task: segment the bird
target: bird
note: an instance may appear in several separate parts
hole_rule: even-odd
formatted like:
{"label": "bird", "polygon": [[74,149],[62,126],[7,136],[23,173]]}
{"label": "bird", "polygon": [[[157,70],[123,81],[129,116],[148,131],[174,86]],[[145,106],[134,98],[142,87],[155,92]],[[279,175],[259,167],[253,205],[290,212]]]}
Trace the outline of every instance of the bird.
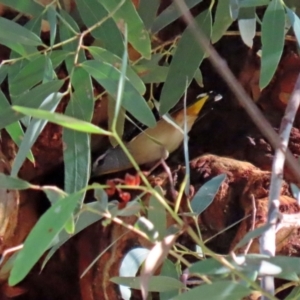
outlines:
{"label": "bird", "polygon": [[[175,126],[165,118],[161,118],[153,128],[148,128],[140,133],[129,142],[125,144],[127,149],[138,165],[142,165],[157,162],[162,159],[166,159],[170,153],[174,152],[181,144],[184,138],[184,132],[183,130],[185,121],[186,119],[187,133],[189,132],[196,121],[201,116],[200,113],[207,104],[208,103],[216,102],[222,99],[222,95],[212,92],[199,94],[194,102],[194,103],[186,108],[186,118],[185,115],[185,110],[182,108],[172,113],[171,114],[171,118],[176,124]],[[92,169],[92,177],[96,177],[101,175],[113,173],[126,170],[133,167],[124,150],[119,146],[109,148],[106,152],[97,158],[93,164]]]}

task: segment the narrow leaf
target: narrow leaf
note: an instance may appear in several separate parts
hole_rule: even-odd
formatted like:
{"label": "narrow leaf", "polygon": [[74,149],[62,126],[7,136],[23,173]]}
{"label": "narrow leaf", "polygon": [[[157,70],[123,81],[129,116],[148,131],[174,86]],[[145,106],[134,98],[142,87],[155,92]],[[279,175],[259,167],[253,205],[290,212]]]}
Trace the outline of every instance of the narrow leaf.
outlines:
{"label": "narrow leaf", "polygon": [[[115,21],[118,24],[119,28],[124,28],[124,23],[128,24],[127,25],[128,31],[128,40],[133,47],[144,57],[149,59],[151,55],[151,43],[149,35],[133,4],[131,0],[124,0],[124,4],[114,13],[112,17]],[[120,4],[120,0],[101,0],[101,3],[110,13],[114,11],[116,7]]]}
{"label": "narrow leaf", "polygon": [[69,196],[53,205],[39,220],[29,234],[24,243],[24,246],[18,254],[9,277],[9,284],[14,285],[18,283],[25,278],[25,277],[39,259],[49,246],[71,216],[78,203],[77,202],[78,194],[73,194]]}
{"label": "narrow leaf", "polygon": [[4,18],[0,17],[0,39],[5,39],[12,42],[18,41],[17,42],[24,45],[37,46],[42,45],[42,42],[40,38],[35,34],[29,30],[22,26],[14,22]]}
{"label": "narrow leaf", "polygon": [[202,213],[212,202],[213,201],[215,196],[222,184],[226,177],[226,174],[222,174],[215,177],[209,181],[204,184],[198,191],[193,198],[190,204],[193,212],[198,215]]}
{"label": "narrow leaf", "polygon": [[233,20],[230,13],[230,4],[231,0],[224,0],[222,1],[218,1],[217,7],[216,11],[214,24],[213,24],[212,43],[216,43],[224,34],[230,25],[232,24]]}
{"label": "narrow leaf", "polygon": [[[194,36],[188,27],[183,34],[178,44],[178,46],[172,59],[167,78],[162,90],[160,100],[160,114],[163,115],[169,111],[178,101],[185,91],[187,84],[189,85],[195,74],[196,70],[200,65],[205,55],[204,51],[200,49],[198,44],[195,40]],[[211,14],[210,10],[206,10],[196,17],[195,20],[200,28],[201,28],[208,38],[211,36]]]}
{"label": "narrow leaf", "polygon": [[[154,127],[156,123],[154,116],[151,110],[144,99],[131,84],[127,78],[125,84],[123,96],[122,103],[123,108],[129,112],[138,120],[149,127]],[[103,86],[112,97],[116,100],[116,93],[118,89],[118,84],[121,72],[113,66],[109,64],[93,60],[89,60],[81,64],[82,67]]]}
{"label": "narrow leaf", "polygon": [[[184,12],[179,11],[175,4],[173,3],[167,7],[155,20],[153,24],[151,29],[152,33],[156,33],[177,19],[181,16]],[[190,9],[199,3],[203,1],[201,0],[185,0],[185,3],[189,10]]]}
{"label": "narrow leaf", "polygon": [[[122,35],[115,22],[110,18],[92,31],[91,34],[94,38],[100,40],[102,47],[121,57],[124,50],[124,46],[123,42]],[[104,8],[102,3],[97,0],[76,0],[77,9],[85,24],[88,28],[95,25],[108,15],[108,11]]]}
{"label": "narrow leaf", "polygon": [[21,113],[25,115],[31,116],[35,118],[38,118],[47,120],[55,124],[71,129],[76,130],[87,133],[110,135],[110,132],[104,130],[88,122],[82,121],[62,114],[56,113],[51,113],[47,111],[43,110],[28,108],[23,107],[19,106],[13,106],[12,108],[16,111]]}
{"label": "narrow leaf", "polygon": [[[14,104],[22,106],[24,105],[28,108],[35,108],[39,107],[46,97],[53,93],[57,93],[63,84],[63,81],[59,81],[57,80],[40,85],[34,88],[28,92],[20,96],[14,100]],[[5,108],[7,109],[0,110],[0,129],[21,119],[23,115],[17,114],[11,107]]]}
{"label": "narrow leaf", "polygon": [[298,48],[300,45],[300,20],[296,13],[287,7],[286,8],[287,14],[290,22],[293,28],[294,33],[298,43]]}
{"label": "narrow leaf", "polygon": [[[27,129],[23,139],[13,163],[11,174],[12,176],[16,176],[25,160],[25,159],[31,148],[46,125],[48,121],[42,120],[32,119],[28,128]],[[48,111],[54,111],[59,103],[63,95],[60,93],[56,93],[48,96],[43,102],[40,107],[40,108],[44,109]]]}
{"label": "narrow leaf", "polygon": [[0,187],[1,189],[5,189],[22,190],[27,189],[32,187],[32,185],[26,181],[13,177],[0,173]]}
{"label": "narrow leaf", "polygon": [[281,57],[283,51],[284,41],[285,14],[281,0],[272,0],[268,6],[263,18],[262,25],[262,48],[261,69],[259,85],[261,89],[265,88],[269,83],[274,75]]}
{"label": "narrow leaf", "polygon": [[194,300],[199,300],[199,295],[205,295],[205,299],[216,300],[222,299],[223,300],[239,300],[251,293],[251,289],[239,283],[231,281],[227,281],[217,281],[210,284],[204,284],[199,287],[194,288],[187,292],[183,293],[172,299],[173,300],[187,300],[185,299]]}

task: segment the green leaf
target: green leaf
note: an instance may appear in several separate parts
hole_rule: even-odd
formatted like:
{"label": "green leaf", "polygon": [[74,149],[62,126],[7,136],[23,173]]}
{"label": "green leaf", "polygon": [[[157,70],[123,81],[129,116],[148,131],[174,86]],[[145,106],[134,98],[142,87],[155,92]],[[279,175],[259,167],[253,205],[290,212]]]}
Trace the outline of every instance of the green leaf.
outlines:
{"label": "green leaf", "polygon": [[[105,62],[114,66],[119,70],[122,63],[122,59],[111,52],[99,47],[90,46],[87,50],[91,53],[95,60]],[[130,65],[127,65],[126,75],[133,86],[136,88],[138,92],[142,95],[146,92],[146,88],[142,80],[141,79]]]}
{"label": "green leaf", "polygon": [[[110,18],[98,27],[94,29],[91,33],[95,39],[99,39],[102,47],[121,57],[124,50],[124,46],[122,36],[115,22]],[[77,8],[83,21],[88,28],[94,25],[100,21],[108,15],[107,10],[103,6],[103,4],[96,0],[76,0]]]}
{"label": "green leaf", "polygon": [[[150,222],[154,225],[154,229],[158,232],[159,236],[159,239],[161,239],[165,236],[167,224],[166,225],[167,219],[166,211],[165,209],[161,202],[156,199],[152,194],[149,201],[148,214],[148,218]],[[160,186],[156,186],[155,189],[157,191],[163,196],[163,192]]]}
{"label": "green leaf", "polygon": [[[84,229],[103,218],[100,214],[94,213],[97,211],[101,211],[101,203],[97,202],[90,202],[92,203],[85,204],[87,210],[83,210],[80,214],[75,224],[75,229],[73,234],[71,235],[69,234],[65,231],[61,231],[58,236],[58,238],[55,244],[53,245],[52,243],[52,247],[51,249],[47,254],[43,262],[42,269],[43,269],[49,260],[53,255],[56,251],[59,248],[70,239],[80,232]],[[89,211],[89,209],[91,210],[93,211]]]}
{"label": "green leaf", "polygon": [[[156,123],[154,116],[151,110],[144,99],[132,85],[128,79],[126,79],[125,82],[124,92],[122,100],[122,104],[123,108],[129,112],[139,121],[149,127],[154,127]],[[88,60],[80,65],[97,81],[101,84],[114,99],[116,99],[116,93],[118,89],[118,84],[121,72],[113,66],[106,63],[93,60]]]}
{"label": "green leaf", "polygon": [[[63,134],[63,141],[66,146],[63,153],[64,157],[65,175],[65,191],[69,193],[81,190],[83,188],[87,185],[90,175],[90,171],[91,159],[90,155],[91,151],[90,142],[90,135],[86,133],[74,131],[69,129],[64,129]],[[93,90],[90,76],[81,68],[76,68],[71,79],[72,84],[75,88],[75,91],[72,95],[65,112],[65,115],[89,122],[91,121],[94,105],[93,94]]]}
{"label": "green leaf", "polygon": [[[169,259],[165,259],[160,272],[160,276],[165,276],[177,279],[180,277],[177,266],[170,260]],[[180,290],[170,290],[172,291],[161,292],[159,295],[159,299],[162,300],[168,300],[178,295],[179,291]]]}
{"label": "green leaf", "polygon": [[256,25],[255,8],[241,8],[239,12],[238,23],[240,33],[243,41],[248,47],[252,48],[253,43],[253,39],[255,35],[256,31]]}
{"label": "green leaf", "polygon": [[[126,23],[128,31],[128,40],[133,47],[143,56],[149,59],[151,56],[151,41],[148,33],[131,0],[125,0],[124,4],[114,13],[112,17],[118,25],[120,29],[120,27],[124,27],[124,23]],[[116,7],[120,4],[120,0],[101,0],[101,3],[110,13],[114,11]]]}
{"label": "green leaf", "polygon": [[215,17],[215,21],[214,22],[212,32],[212,38],[211,36],[212,43],[216,43],[224,34],[227,30],[230,25],[232,24],[233,20],[230,13],[230,1],[232,0],[224,0],[222,1],[218,1]]}
{"label": "green leaf", "polygon": [[295,12],[290,9],[287,7],[286,6],[287,15],[291,24],[293,28],[294,33],[298,43],[298,48],[300,45],[300,21],[299,17],[295,14]]}
{"label": "green leaf", "polygon": [[3,189],[22,190],[31,188],[32,186],[31,184],[24,180],[9,176],[2,173],[0,173],[0,188]]}
{"label": "green leaf", "polygon": [[[172,59],[167,78],[162,90],[160,100],[160,114],[163,115],[169,111],[178,101],[183,94],[188,84],[189,85],[193,78],[197,69],[205,56],[205,52],[201,49],[196,41],[189,27],[184,32],[178,44],[178,46]],[[206,10],[196,17],[195,20],[200,28],[201,28],[208,38],[211,36],[211,14],[210,10]]]}
{"label": "green leaf", "polygon": [[235,249],[241,248],[242,247],[247,244],[250,240],[258,237],[270,228],[272,226],[269,224],[265,224],[267,225],[264,225],[255,229],[254,230],[249,232],[245,235],[243,237],[239,242],[234,248]]}
{"label": "green leaf", "polygon": [[270,0],[240,0],[239,2],[239,6],[242,7],[251,7],[264,6],[269,4],[270,2]]}
{"label": "green leaf", "polygon": [[226,174],[220,174],[207,182],[199,189],[193,198],[190,204],[193,212],[198,215],[202,213],[212,202],[213,201],[216,194],[221,186],[223,182],[226,178]]}
{"label": "green leaf", "polygon": [[78,204],[78,194],[72,194],[54,204],[51,208],[47,210],[45,214],[40,218],[34,227],[30,232],[24,243],[24,246],[18,254],[9,277],[9,284],[14,285],[18,283],[25,278],[25,277],[39,259],[48,248],[57,235],[63,228],[65,224],[72,215],[73,212]]}
{"label": "green leaf", "polygon": [[259,85],[261,89],[265,88],[269,83],[274,75],[281,57],[283,50],[284,42],[284,38],[285,16],[284,8],[280,0],[272,0],[268,6],[263,18],[262,25],[262,48],[261,69]]}
{"label": "green leaf", "polygon": [[[32,119],[27,129],[16,156],[13,163],[11,174],[12,176],[16,176],[25,160],[25,159],[31,148],[46,125],[48,121],[42,120]],[[40,108],[44,109],[48,111],[54,111],[62,98],[63,94],[59,93],[55,93],[50,95],[44,100],[40,106]]]}
{"label": "green leaf", "polygon": [[90,123],[57,113],[51,113],[47,111],[43,110],[36,109],[23,107],[19,106],[13,106],[12,109],[25,115],[31,116],[35,118],[38,118],[47,120],[55,124],[63,126],[63,127],[87,133],[95,134],[99,134],[110,135],[110,132],[104,130]]}
{"label": "green leaf", "polygon": [[[137,273],[143,262],[144,262],[150,251],[148,249],[139,247],[131,250],[127,253],[126,254],[122,261],[119,271],[119,275],[122,277],[132,277],[136,276]],[[124,299],[130,299],[131,294],[131,290],[127,287],[122,285],[119,287],[121,295]]]}
{"label": "green leaf", "polygon": [[[24,133],[23,128],[22,128],[20,123],[19,122],[15,122],[5,127],[5,129],[8,133],[9,135],[17,146],[20,147],[21,144],[24,138]],[[35,161],[33,154],[31,150],[29,150],[28,154],[26,156],[33,164]]]}
{"label": "green leaf", "polygon": [[1,3],[15,10],[28,15],[32,15],[35,16],[40,15],[42,14],[44,9],[42,5],[40,5],[37,1],[27,0],[21,0],[23,1],[15,0],[1,0],[0,3]]}
{"label": "green leaf", "polygon": [[[34,88],[27,93],[23,94],[14,100],[14,104],[22,106],[24,105],[28,108],[35,108],[39,107],[46,97],[53,93],[57,92],[61,87],[65,81],[53,81],[38,86]],[[0,129],[21,119],[22,115],[18,114],[10,107],[0,111]]]}
{"label": "green leaf", "polygon": [[[16,145],[20,146],[24,136],[24,133],[22,128],[19,122],[15,122],[5,127],[6,130]],[[8,101],[2,91],[0,89],[0,110],[10,110],[10,105]],[[32,162],[34,162],[34,158],[32,152],[30,151],[27,156],[28,159]]]}
{"label": "green leaf", "polygon": [[243,285],[239,283],[223,280],[225,281],[217,281],[210,284],[204,284],[199,287],[194,288],[187,292],[181,294],[176,297],[172,298],[172,300],[187,300],[185,299],[194,300],[199,300],[199,295],[205,295],[205,299],[214,300],[220,300],[218,299],[227,300],[239,300],[251,293],[251,289],[250,289]]}
{"label": "green leaf", "polygon": [[[148,290],[151,292],[162,292],[184,288],[184,284],[180,281],[177,279],[171,277],[163,276],[152,276],[149,280],[149,285]],[[131,277],[114,277],[110,279],[110,281],[123,286],[127,286],[134,289],[141,289],[141,284],[142,284],[140,276],[133,276]]]}
{"label": "green leaf", "polygon": [[37,46],[38,46],[43,44],[40,38],[35,34],[29,30],[22,26],[14,22],[4,18],[0,17],[0,39],[3,39],[2,38],[11,42],[17,42],[24,45]]}
{"label": "green leaf", "polygon": [[[16,74],[16,76],[9,80],[9,86],[10,92],[12,97],[15,97],[23,93],[31,88],[43,80],[46,65],[48,56],[40,55],[40,56],[29,62]],[[59,50],[61,51],[54,51],[50,57],[52,61],[53,68],[57,68],[67,56],[68,52]]]}
{"label": "green leaf", "polygon": [[52,5],[47,8],[47,19],[50,26],[50,46],[52,47],[54,44],[56,36],[57,30],[57,25],[56,10],[54,6]]}
{"label": "green leaf", "polygon": [[292,290],[285,299],[286,300],[296,300],[300,298],[300,286],[297,286],[292,289]]}
{"label": "green leaf", "polygon": [[158,0],[154,0],[150,1],[146,0],[140,0],[139,3],[138,9],[138,13],[142,20],[146,29],[149,30],[151,27],[157,14],[158,9],[160,4],[160,1]]}
{"label": "green leaf", "polygon": [[[152,33],[156,33],[177,19],[182,15],[182,12],[178,10],[178,9],[174,3],[173,3],[167,7],[155,20],[153,24],[151,29]],[[199,3],[203,1],[201,0],[185,0],[185,3],[189,10],[190,9]]]}
{"label": "green leaf", "polygon": [[4,65],[0,64],[0,84],[4,81],[8,73],[8,69],[9,67],[8,65]]}

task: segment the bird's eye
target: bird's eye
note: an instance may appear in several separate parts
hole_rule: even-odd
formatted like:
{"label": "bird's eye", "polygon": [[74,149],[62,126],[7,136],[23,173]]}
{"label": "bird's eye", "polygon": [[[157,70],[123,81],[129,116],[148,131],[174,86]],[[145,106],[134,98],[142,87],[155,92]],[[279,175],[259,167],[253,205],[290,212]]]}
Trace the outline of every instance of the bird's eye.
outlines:
{"label": "bird's eye", "polygon": [[93,164],[93,169],[97,168],[103,165],[106,155],[107,157],[107,152],[105,152],[105,153],[101,155],[97,158]]}

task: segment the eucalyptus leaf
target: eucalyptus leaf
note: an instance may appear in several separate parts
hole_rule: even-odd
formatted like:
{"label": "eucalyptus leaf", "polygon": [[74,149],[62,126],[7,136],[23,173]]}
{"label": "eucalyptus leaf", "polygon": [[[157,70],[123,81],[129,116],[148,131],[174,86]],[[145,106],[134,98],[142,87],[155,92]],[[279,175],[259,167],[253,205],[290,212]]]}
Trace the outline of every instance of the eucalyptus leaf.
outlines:
{"label": "eucalyptus leaf", "polygon": [[[156,123],[155,118],[151,110],[144,99],[132,85],[126,77],[124,91],[122,99],[122,104],[123,108],[129,112],[139,121],[149,127],[154,127]],[[92,60],[88,60],[80,65],[97,81],[101,84],[115,100],[117,95],[116,93],[118,89],[118,84],[121,72],[113,66],[109,64],[103,62]]]}
{"label": "eucalyptus leaf", "polygon": [[215,17],[215,19],[212,30],[212,43],[216,43],[224,34],[230,25],[232,24],[233,20],[231,16],[230,9],[230,4],[231,0],[224,0],[222,1],[218,1]]}
{"label": "eucalyptus leaf", "polygon": [[[35,108],[39,107],[46,97],[47,98],[50,94],[56,93],[60,89],[63,84],[63,81],[57,80],[58,81],[53,81],[40,85],[39,85],[28,92],[18,97],[14,100],[14,104],[22,106],[24,105],[28,108]],[[10,106],[0,111],[0,129],[21,119],[22,115],[16,113]]]}
{"label": "eucalyptus leaf", "polygon": [[268,6],[263,18],[262,25],[262,46],[261,69],[260,76],[259,85],[261,89],[265,88],[269,83],[274,75],[281,57],[283,51],[284,41],[285,14],[284,8],[282,4],[281,0],[272,0]]}
{"label": "eucalyptus leaf", "polygon": [[[115,21],[118,24],[119,28],[124,28],[124,24],[126,23],[128,30],[128,40],[133,47],[145,58],[151,58],[151,43],[149,35],[146,29],[131,0],[124,0],[124,4],[111,16]],[[111,14],[121,2],[118,0],[101,0],[101,3]]]}
{"label": "eucalyptus leaf", "polygon": [[[99,39],[101,42],[101,46],[106,49],[119,56],[123,55],[124,47],[122,35],[115,22],[110,18],[100,25],[92,30],[91,34],[95,39]],[[85,24],[88,28],[93,26],[104,19],[108,15],[108,11],[104,8],[102,2],[95,0],[76,0],[77,8],[82,19]]]}
{"label": "eucalyptus leaf", "polygon": [[[189,26],[184,32],[179,42],[170,66],[166,81],[163,87],[160,98],[160,106],[159,111],[162,116],[169,111],[178,101],[194,77],[196,70],[200,65],[205,56],[203,49],[199,49],[199,46],[194,37]],[[210,10],[206,10],[196,17],[195,20],[199,27],[201,28],[208,38],[210,38],[211,32],[211,22],[212,22]]]}
{"label": "eucalyptus leaf", "polygon": [[13,110],[17,111],[25,115],[31,116],[33,117],[47,120],[55,124],[71,129],[76,130],[87,133],[110,135],[110,132],[109,132],[98,127],[90,123],[58,113],[51,113],[47,111],[43,110],[27,108],[19,106],[12,106]]}
{"label": "eucalyptus leaf", "polygon": [[171,299],[174,300],[187,300],[185,299],[194,300],[198,300],[200,295],[205,295],[205,299],[216,300],[220,299],[225,300],[239,300],[245,297],[251,293],[251,289],[239,283],[232,281],[227,281],[217,281],[210,284],[204,284],[198,287],[194,288],[187,292],[179,295]]}
{"label": "eucalyptus leaf", "polygon": [[38,221],[34,227],[30,232],[24,243],[24,247],[19,252],[13,266],[9,279],[9,284],[14,285],[18,283],[25,278],[25,277],[39,259],[48,248],[57,235],[63,228],[65,224],[71,216],[78,203],[77,202],[78,194],[73,194],[60,201],[59,201],[52,206],[46,212]]}
{"label": "eucalyptus leaf", "polygon": [[[172,3],[155,19],[151,28],[152,33],[156,33],[177,19],[185,12],[180,12],[174,3]],[[188,9],[190,9],[199,3],[203,1],[201,0],[184,0],[185,4],[186,5]]]}
{"label": "eucalyptus leaf", "polygon": [[37,46],[42,45],[42,42],[40,38],[35,34],[29,30],[22,26],[10,20],[0,17],[0,39],[4,39],[12,42],[13,43],[17,41],[19,43],[24,45]]}
{"label": "eucalyptus leaf", "polygon": [[198,215],[202,213],[212,202],[214,199],[216,194],[220,188],[223,182],[226,178],[226,174],[222,174],[215,177],[204,184],[196,193],[191,201],[190,205],[193,212]]}
{"label": "eucalyptus leaf", "polygon": [[0,187],[1,189],[5,189],[22,190],[27,189],[32,187],[32,185],[26,181],[18,178],[9,176],[2,173],[0,173]]}
{"label": "eucalyptus leaf", "polygon": [[[30,151],[35,142],[46,125],[48,121],[42,120],[32,119],[28,128],[27,129],[23,139],[21,143],[17,154],[14,160],[11,173],[12,176],[16,176],[25,160],[26,157]],[[63,94],[59,93],[55,93],[48,96],[43,102],[39,108],[49,111],[54,111],[57,107],[59,103],[63,96]]]}

